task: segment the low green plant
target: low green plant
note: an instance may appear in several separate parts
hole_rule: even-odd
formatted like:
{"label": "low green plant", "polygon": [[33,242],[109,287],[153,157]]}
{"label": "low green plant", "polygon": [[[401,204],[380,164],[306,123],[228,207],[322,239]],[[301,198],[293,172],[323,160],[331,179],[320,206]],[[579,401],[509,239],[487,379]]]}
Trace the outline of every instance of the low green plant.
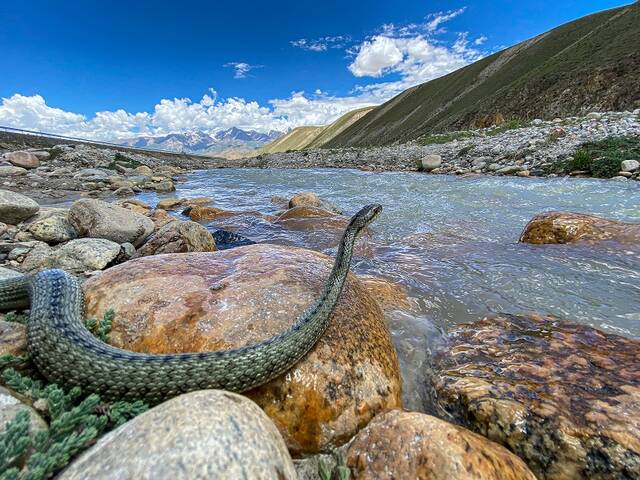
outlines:
{"label": "low green plant", "polygon": [[15,322],[23,324],[27,324],[28,316],[23,313],[18,313],[14,311],[10,312],[6,313],[4,317],[4,320],[8,322]]}
{"label": "low green plant", "polygon": [[[4,432],[0,434],[0,480],[43,480],[49,478],[68,464],[73,457],[93,444],[100,435],[109,430],[118,427],[149,408],[143,401],[104,403],[97,394],[83,395],[80,388],[75,387],[68,390],[39,378],[35,378],[19,373],[14,367],[28,362],[28,358],[3,355],[0,359],[0,369],[6,385],[12,390],[40,404],[39,410],[44,411],[43,416],[48,420],[49,426],[48,430],[29,435],[30,418],[27,410],[21,410],[7,425]],[[108,310],[101,320],[90,319],[84,323],[92,333],[105,342],[109,341],[109,334],[114,316],[113,310]],[[21,463],[27,452],[31,452],[25,464]]]}
{"label": "low green plant", "polygon": [[135,168],[143,164],[138,161],[119,152],[116,152],[114,158],[107,167],[107,168],[112,170],[116,170],[116,164],[122,165],[127,168]]}
{"label": "low green plant", "polygon": [[342,456],[335,453],[334,457],[336,461],[336,465],[332,468],[329,464],[322,459],[319,460],[318,465],[318,474],[321,480],[349,480],[351,473],[349,468],[344,464],[344,460]]}

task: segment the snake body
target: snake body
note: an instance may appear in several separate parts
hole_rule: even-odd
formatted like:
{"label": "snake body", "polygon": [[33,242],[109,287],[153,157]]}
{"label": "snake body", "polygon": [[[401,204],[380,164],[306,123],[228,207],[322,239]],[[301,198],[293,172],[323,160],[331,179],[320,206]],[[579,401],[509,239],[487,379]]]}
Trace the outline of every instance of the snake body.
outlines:
{"label": "snake body", "polygon": [[288,330],[262,342],[237,349],[209,352],[170,354],[145,354],[119,349],[102,342],[87,331],[83,324],[84,303],[82,291],[76,279],[61,269],[51,269],[32,275],[0,281],[0,311],[31,307],[27,328],[29,355],[41,373],[50,381],[67,386],[79,386],[86,392],[97,393],[105,400],[131,400],[140,399],[153,404],[188,391],[211,388],[242,392],[263,384],[284,373],[300,360],[315,344],[325,331],[331,314],[339,299],[349,271],[355,242],[359,233],[376,218],[382,209],[380,205],[368,205],[351,218],[340,243],[333,267],[320,297]]}

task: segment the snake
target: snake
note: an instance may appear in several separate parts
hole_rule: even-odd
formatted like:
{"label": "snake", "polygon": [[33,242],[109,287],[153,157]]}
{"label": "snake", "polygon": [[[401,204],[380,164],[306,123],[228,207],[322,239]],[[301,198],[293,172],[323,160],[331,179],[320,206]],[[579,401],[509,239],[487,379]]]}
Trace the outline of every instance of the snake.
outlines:
{"label": "snake", "polygon": [[82,289],[74,276],[61,269],[49,269],[37,273],[0,280],[0,310],[14,310],[30,308],[27,324],[27,349],[29,356],[41,374],[49,381],[67,387],[80,387],[83,392],[96,393],[105,401],[130,400],[141,400],[153,405],[180,394],[203,389],[219,389],[237,392],[243,392],[262,385],[285,373],[304,357],[324,334],[334,309],[339,300],[350,269],[354,246],[358,236],[382,211],[381,205],[373,204],[364,207],[350,219],[339,244],[332,269],[318,298],[288,329],[263,341],[234,349],[188,353],[164,354],[150,354],[120,349],[103,342],[84,327],[84,299]]}

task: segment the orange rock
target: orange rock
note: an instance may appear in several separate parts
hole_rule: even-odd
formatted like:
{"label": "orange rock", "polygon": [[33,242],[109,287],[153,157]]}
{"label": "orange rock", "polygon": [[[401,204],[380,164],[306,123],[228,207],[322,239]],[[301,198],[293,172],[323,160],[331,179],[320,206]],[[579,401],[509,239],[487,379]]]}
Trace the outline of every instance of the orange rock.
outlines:
{"label": "orange rock", "polygon": [[395,410],[378,416],[363,430],[354,439],[347,452],[347,465],[351,470],[354,479],[378,479],[383,478],[398,479],[443,480],[535,480],[536,478],[522,460],[503,447],[477,434],[426,414]]}
{"label": "orange rock", "polygon": [[[104,274],[85,283],[87,315],[99,317],[112,307],[116,312],[111,337],[113,345],[135,351],[161,353],[207,351],[240,347],[267,339],[285,330],[316,300],[331,269],[333,259],[310,250],[262,244],[215,252],[152,256],[134,260],[107,270]],[[278,427],[292,452],[296,454],[317,452],[346,442],[377,413],[400,406],[400,378],[398,361],[380,308],[357,278],[351,274],[327,331],[305,358],[284,375],[246,394],[262,407]]]}
{"label": "orange rock", "polygon": [[288,208],[303,207],[316,207],[336,213],[340,214],[342,213],[336,206],[329,202],[320,198],[318,195],[312,192],[302,192],[297,194],[288,201]]}
{"label": "orange rock", "polygon": [[640,241],[640,224],[630,224],[589,215],[566,212],[551,212],[538,215],[527,224],[519,240],[524,243],[541,244],[561,244],[579,241],[593,241],[612,240],[627,243],[635,243]]}
{"label": "orange rock", "polygon": [[408,310],[412,309],[412,304],[407,294],[406,290],[402,285],[377,277],[365,275],[360,275],[359,278],[371,295],[376,300],[383,310]]}
{"label": "orange rock", "polygon": [[184,204],[184,200],[180,199],[171,198],[167,198],[159,201],[156,207],[157,209],[166,210],[170,210]]}
{"label": "orange rock", "polygon": [[163,227],[167,224],[175,220],[175,218],[168,214],[165,210],[160,209],[156,209],[147,212],[146,215],[154,222],[155,228],[154,230],[157,231]]}
{"label": "orange rock", "polygon": [[333,243],[337,243],[341,237],[341,234],[348,224],[349,220],[347,217],[316,207],[300,206],[289,209],[279,216],[274,222],[290,230],[306,231],[325,230],[339,232]]}
{"label": "orange rock", "polygon": [[197,206],[186,209],[186,213],[193,221],[211,220],[223,217],[227,217],[233,215],[233,212],[229,212],[218,208],[210,207]]}
{"label": "orange rock", "polygon": [[185,199],[183,200],[183,204],[187,206],[193,206],[191,207],[200,206],[204,206],[208,205],[214,201],[211,198],[207,197],[195,197],[197,198]]}
{"label": "orange rock", "polygon": [[148,204],[139,200],[133,199],[124,200],[116,203],[116,204],[122,207],[130,210],[134,212],[146,215],[150,212],[151,208]]}

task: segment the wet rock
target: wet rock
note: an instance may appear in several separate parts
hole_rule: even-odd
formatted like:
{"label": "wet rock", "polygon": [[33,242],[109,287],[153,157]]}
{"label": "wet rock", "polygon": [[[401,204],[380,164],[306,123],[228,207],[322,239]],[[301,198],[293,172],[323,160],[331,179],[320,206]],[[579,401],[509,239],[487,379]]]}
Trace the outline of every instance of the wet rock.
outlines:
{"label": "wet rock", "polygon": [[166,193],[175,191],[175,185],[170,179],[166,179],[159,182],[150,184],[149,187],[153,190],[160,193]]}
{"label": "wet rock", "polygon": [[360,275],[359,278],[371,295],[375,299],[384,311],[395,310],[408,310],[412,309],[412,304],[408,297],[406,289],[402,285],[377,277],[365,275]]}
{"label": "wet rock", "polygon": [[4,166],[0,166],[0,177],[4,177],[17,176],[25,175],[27,172],[27,170],[21,167],[2,165]]}
{"label": "wet rock", "polygon": [[293,196],[288,203],[288,208],[303,207],[315,207],[339,214],[343,212],[330,202],[320,198],[318,195],[312,192],[302,192]]}
{"label": "wet rock", "polygon": [[40,207],[35,201],[21,194],[6,190],[0,190],[0,221],[6,223],[15,225],[35,215],[38,211]]}
{"label": "wet rock", "polygon": [[26,325],[17,322],[0,320],[0,356],[8,354],[10,355],[17,356],[23,355],[27,353],[27,338]]}
{"label": "wet rock", "polygon": [[520,166],[516,165],[510,165],[512,166],[507,166],[500,168],[496,170],[496,174],[509,175],[515,174],[522,171],[524,169]]}
{"label": "wet rock", "polygon": [[111,204],[95,199],[83,199],[75,202],[70,209],[68,217],[70,223],[81,236],[107,239],[119,243],[129,242],[137,246],[143,242],[155,228],[153,222],[145,216],[116,205]]}
{"label": "wet rock", "polygon": [[173,220],[162,227],[148,239],[146,243],[135,253],[134,257],[142,257],[152,255],[171,253],[202,252],[212,252],[217,250],[215,242],[210,232],[200,224],[190,221],[185,222]]}
{"label": "wet rock", "polygon": [[520,456],[540,479],[625,478],[640,478],[640,342],[604,333],[590,327],[545,317],[501,315],[471,324],[459,326],[448,335],[446,348],[434,361],[432,387],[433,405],[439,415],[465,426],[508,448]]}
{"label": "wet rock", "polygon": [[182,213],[189,216],[192,220],[197,221],[203,221],[233,216],[235,212],[231,212],[217,208],[212,207],[198,206],[193,207],[189,207]]}
{"label": "wet rock", "polygon": [[62,209],[51,212],[41,212],[36,220],[31,222],[25,227],[28,232],[32,234],[35,240],[46,242],[52,244],[56,244],[65,242],[75,238],[79,235],[67,219],[67,211]]}
{"label": "wet rock", "polygon": [[99,439],[96,445],[84,453],[56,478],[60,480],[90,479],[97,480],[140,479],[270,479],[295,480],[296,476],[293,464],[282,438],[275,427],[258,406],[246,398],[229,392],[213,390],[205,390],[182,395],[166,402],[135,418],[116,430]]}
{"label": "wet rock", "polygon": [[354,438],[347,452],[347,465],[350,469],[354,479],[378,479],[383,478],[437,480],[537,480],[521,459],[503,447],[479,435],[431,416],[420,413],[395,410],[378,416]]}
{"label": "wet rock", "polygon": [[424,156],[421,160],[421,166],[424,171],[430,172],[437,168],[441,167],[442,163],[442,156],[435,154],[430,154]]}
{"label": "wet rock", "polygon": [[119,188],[114,191],[114,195],[123,197],[136,195],[135,194],[135,192],[131,189],[133,188],[123,186]]}
{"label": "wet rock", "polygon": [[256,244],[256,242],[249,239],[241,235],[226,230],[219,229],[211,233],[215,241],[218,250],[225,250],[231,248]]}
{"label": "wet rock", "polygon": [[289,201],[287,198],[277,195],[275,195],[270,198],[271,203],[283,209],[288,209],[289,207]]}
{"label": "wet rock", "polygon": [[[84,285],[88,315],[98,317],[111,307],[117,312],[111,335],[112,344],[129,350],[159,353],[209,351],[239,347],[267,339],[286,330],[318,297],[330,272],[333,259],[311,251],[265,244],[242,247],[211,253],[194,253],[171,256],[165,255],[140,258],[112,268]],[[400,378],[397,358],[380,308],[355,276],[351,274],[326,332],[305,358],[284,375],[246,394],[260,405],[279,428],[293,453],[315,452],[346,442],[377,413],[400,405]]]}
{"label": "wet rock", "polygon": [[32,169],[36,168],[40,166],[40,162],[38,158],[35,154],[31,152],[21,151],[16,151],[3,154],[3,159],[9,162],[15,166],[20,167],[26,169]]}
{"label": "wet rock", "polygon": [[169,210],[177,207],[183,205],[184,200],[180,199],[164,199],[160,201],[159,201],[156,208],[159,209],[165,210]]}
{"label": "wet rock", "polygon": [[154,230],[157,231],[166,225],[176,220],[175,218],[170,215],[164,210],[156,209],[157,210],[148,211],[145,215],[153,221],[154,225]]}
{"label": "wet rock", "polygon": [[189,206],[193,207],[198,206],[205,206],[210,204],[213,203],[213,199],[212,199],[208,197],[195,197],[197,198],[185,199],[182,201],[184,206]]}
{"label": "wet rock", "polygon": [[151,210],[152,210],[150,206],[144,202],[136,199],[127,199],[125,200],[119,200],[116,204],[131,211],[144,215],[148,215]]}
{"label": "wet rock", "polygon": [[541,244],[561,244],[579,241],[596,241],[611,240],[626,243],[634,243],[640,241],[640,224],[629,224],[590,215],[566,212],[551,212],[537,215],[525,227],[519,241],[524,243]]}
{"label": "wet rock", "polygon": [[[0,387],[0,435],[5,434],[8,423],[11,422],[20,411],[25,410],[29,413],[30,420],[29,431],[29,435],[33,440],[37,433],[48,429],[47,424],[33,408],[23,402],[19,395],[4,387]],[[17,465],[20,469],[25,464],[29,457],[34,452],[30,448],[23,457],[17,461]]]}

